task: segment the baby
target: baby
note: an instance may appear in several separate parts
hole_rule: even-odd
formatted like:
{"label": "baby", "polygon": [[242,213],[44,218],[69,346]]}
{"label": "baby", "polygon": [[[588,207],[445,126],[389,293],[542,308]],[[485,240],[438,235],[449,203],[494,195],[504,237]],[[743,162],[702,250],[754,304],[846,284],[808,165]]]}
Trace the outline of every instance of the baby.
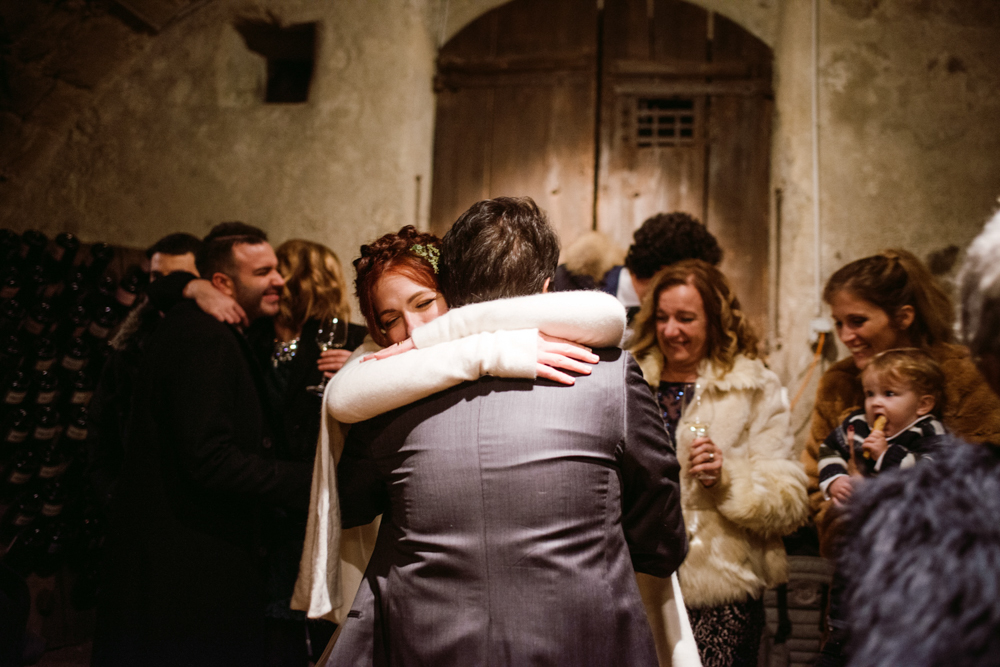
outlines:
{"label": "baby", "polygon": [[886,469],[912,467],[917,460],[928,455],[945,429],[935,416],[942,413],[944,398],[944,376],[939,366],[927,353],[915,348],[887,350],[873,358],[861,375],[865,398],[864,408],[852,412],[838,428],[834,429],[821,446],[818,465],[820,486],[826,496],[839,503],[845,502],[852,494],[852,476],[871,477]]}

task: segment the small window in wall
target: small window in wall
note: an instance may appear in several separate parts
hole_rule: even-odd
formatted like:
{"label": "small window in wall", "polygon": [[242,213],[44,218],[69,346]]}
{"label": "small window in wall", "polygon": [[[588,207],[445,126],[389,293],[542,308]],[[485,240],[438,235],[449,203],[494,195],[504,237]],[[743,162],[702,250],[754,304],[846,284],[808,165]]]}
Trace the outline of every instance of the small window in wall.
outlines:
{"label": "small window in wall", "polygon": [[664,147],[694,144],[697,136],[697,110],[694,98],[684,97],[641,97],[635,99],[634,106],[626,104],[626,113],[630,116],[625,123],[631,127],[633,140],[636,147],[641,148]]}
{"label": "small window in wall", "polygon": [[305,23],[283,27],[272,23],[252,21],[240,21],[234,25],[243,38],[248,49],[264,57],[267,62],[267,78],[264,102],[269,103],[300,103],[308,101],[309,90],[314,68],[315,55],[316,23]]}

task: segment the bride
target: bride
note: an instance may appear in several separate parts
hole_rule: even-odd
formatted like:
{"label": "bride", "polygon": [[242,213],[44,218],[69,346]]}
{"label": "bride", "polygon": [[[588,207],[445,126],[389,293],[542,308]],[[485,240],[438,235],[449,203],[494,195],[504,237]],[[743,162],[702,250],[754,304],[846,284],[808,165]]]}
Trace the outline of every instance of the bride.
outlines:
{"label": "bride", "polygon": [[375,541],[379,523],[340,531],[335,469],[349,425],[406,405],[453,386],[488,375],[513,378],[541,378],[568,385],[575,381],[569,373],[588,374],[597,357],[584,346],[608,347],[620,344],[625,328],[625,311],[614,297],[598,292],[559,292],[492,301],[450,311],[436,285],[440,239],[407,226],[394,234],[388,234],[361,248],[361,257],[355,260],[357,297],[371,335],[330,381],[325,392],[320,439],[316,451],[309,524],[292,607],[306,610],[308,615],[342,622],[349,610]]}

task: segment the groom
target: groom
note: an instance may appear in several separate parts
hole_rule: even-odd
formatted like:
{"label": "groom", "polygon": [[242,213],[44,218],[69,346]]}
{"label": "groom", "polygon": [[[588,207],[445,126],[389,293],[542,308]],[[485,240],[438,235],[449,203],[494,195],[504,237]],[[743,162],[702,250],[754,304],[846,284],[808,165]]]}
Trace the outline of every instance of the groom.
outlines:
{"label": "groom", "polygon": [[[545,381],[483,377],[358,425],[351,429],[338,469],[343,526],[361,525],[384,513],[378,540],[363,582],[326,665],[564,665],[568,666],[658,665],[653,640],[634,577],[634,570],[666,578],[678,567],[687,550],[679,500],[678,465],[656,404],[632,356],[616,348],[595,351],[602,360],[570,388]],[[451,307],[544,291],[556,268],[559,246],[554,232],[531,199],[501,198],[479,202],[462,215],[442,241],[440,287]]]}

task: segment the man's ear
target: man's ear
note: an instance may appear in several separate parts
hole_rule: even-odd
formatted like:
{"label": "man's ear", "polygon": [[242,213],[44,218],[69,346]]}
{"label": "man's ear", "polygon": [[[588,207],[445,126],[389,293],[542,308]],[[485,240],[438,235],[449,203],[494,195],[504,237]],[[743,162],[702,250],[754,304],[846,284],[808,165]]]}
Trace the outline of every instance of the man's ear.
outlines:
{"label": "man's ear", "polygon": [[546,278],[542,288],[542,293],[546,293],[549,291],[549,287],[551,280],[550,278]]}
{"label": "man's ear", "polygon": [[897,310],[894,320],[895,328],[901,331],[908,330],[913,323],[915,318],[915,311],[912,305],[904,305]]}
{"label": "man's ear", "polygon": [[932,395],[924,395],[919,398],[917,409],[917,416],[923,416],[929,413],[934,409],[936,401]]}
{"label": "man's ear", "polygon": [[211,280],[212,285],[221,292],[226,295],[232,297],[235,295],[235,289],[233,279],[226,274],[219,272],[217,272],[212,275]]}

